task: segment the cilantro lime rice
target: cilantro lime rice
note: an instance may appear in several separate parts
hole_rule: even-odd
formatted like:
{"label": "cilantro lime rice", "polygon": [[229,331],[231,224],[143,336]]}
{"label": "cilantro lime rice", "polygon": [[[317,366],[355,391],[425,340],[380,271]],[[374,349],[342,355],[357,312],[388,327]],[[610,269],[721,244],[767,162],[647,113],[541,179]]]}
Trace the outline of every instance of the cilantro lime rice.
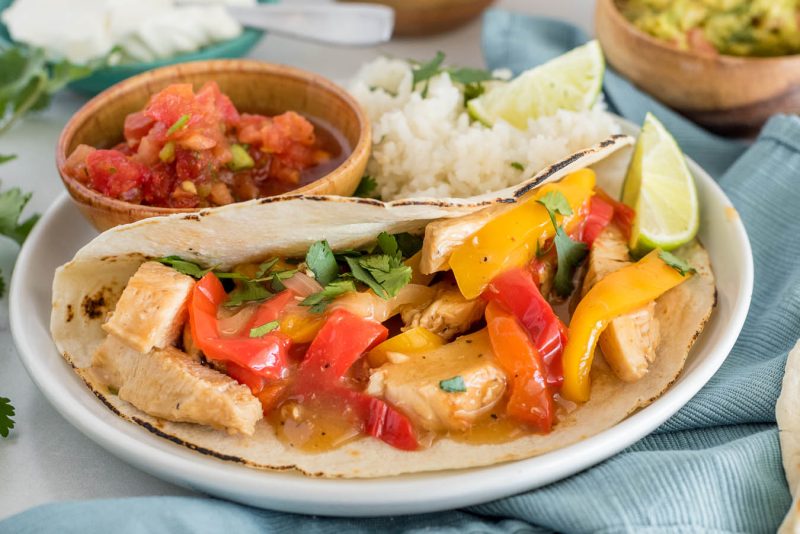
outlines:
{"label": "cilantro lime rice", "polygon": [[528,121],[527,129],[520,130],[500,120],[491,128],[469,118],[464,101],[464,85],[453,82],[448,72],[442,72],[412,87],[414,79],[412,63],[406,60],[379,58],[362,67],[351,85],[351,91],[365,109],[373,126],[373,152],[366,171],[377,183],[377,191],[384,200],[407,197],[465,197],[503,188],[521,182],[553,162],[583,148],[588,147],[620,131],[600,100],[591,110],[575,111],[560,110],[553,115]]}

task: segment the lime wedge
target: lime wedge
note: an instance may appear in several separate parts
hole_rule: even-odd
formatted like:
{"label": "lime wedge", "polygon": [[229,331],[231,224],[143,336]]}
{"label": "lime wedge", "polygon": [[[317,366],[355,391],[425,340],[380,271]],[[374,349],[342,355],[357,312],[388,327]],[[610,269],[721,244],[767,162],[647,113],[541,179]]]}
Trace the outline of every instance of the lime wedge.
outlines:
{"label": "lime wedge", "polygon": [[694,180],[687,165],[685,157],[674,138],[654,116],[648,113],[638,139],[623,187],[622,201],[636,210],[636,216],[632,228],[630,246],[636,257],[656,248],[672,250],[692,240],[698,231],[699,223],[699,204]]}
{"label": "lime wedge", "polygon": [[492,85],[483,95],[468,102],[467,107],[471,116],[489,126],[502,119],[520,129],[527,128],[527,120],[554,114],[559,108],[574,111],[589,109],[595,102],[601,90],[605,64],[601,48],[597,41],[591,41],[544,64],[524,72],[510,82]]}

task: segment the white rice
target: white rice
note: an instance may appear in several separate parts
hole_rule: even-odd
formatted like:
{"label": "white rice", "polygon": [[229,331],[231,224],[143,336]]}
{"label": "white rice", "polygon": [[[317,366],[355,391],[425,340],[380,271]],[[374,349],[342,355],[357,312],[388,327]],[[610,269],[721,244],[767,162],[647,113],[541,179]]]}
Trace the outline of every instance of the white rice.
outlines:
{"label": "white rice", "polygon": [[[489,128],[470,119],[464,105],[463,86],[452,81],[446,72],[429,80],[426,97],[422,97],[424,82],[412,89],[413,77],[411,63],[398,59],[378,58],[362,67],[349,88],[365,109],[373,125],[373,152],[366,171],[378,182],[378,192],[384,200],[408,197],[465,197],[503,188],[523,181],[551,163],[580,149],[588,147],[619,131],[619,127],[601,102],[588,111],[576,112],[561,110],[552,116],[529,121],[527,130],[522,131],[502,121]],[[512,163],[520,163],[525,167],[523,171],[518,170]]]}

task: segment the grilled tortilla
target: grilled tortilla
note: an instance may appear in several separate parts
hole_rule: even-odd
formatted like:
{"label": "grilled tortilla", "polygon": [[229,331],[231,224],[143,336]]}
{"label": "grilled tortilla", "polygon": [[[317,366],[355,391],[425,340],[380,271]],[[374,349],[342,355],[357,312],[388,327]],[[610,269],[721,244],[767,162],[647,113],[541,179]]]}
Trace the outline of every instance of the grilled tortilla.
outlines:
{"label": "grilled tortilla", "polygon": [[366,246],[379,232],[421,232],[430,221],[468,215],[488,206],[514,203],[534,187],[559,179],[574,170],[594,164],[616,150],[631,143],[630,137],[617,137],[553,165],[528,182],[512,189],[463,200],[411,200],[388,203],[359,199],[291,196],[260,200],[192,214],[150,219],[107,231],[80,250],[72,261],[59,268],[54,279],[51,330],[56,346],[101,401],[120,416],[156,434],[200,452],[260,469],[295,469],[307,475],[333,477],[376,477],[426,471],[474,467],[530,457],[566,446],[603,431],[654,400],[677,378],[693,343],[711,313],[715,300],[715,285],[707,252],[696,242],[676,252],[697,268],[697,275],[661,296],[656,302],[655,313],[664,332],[646,376],[632,384],[623,383],[599,357],[593,366],[591,400],[570,413],[548,435],[530,434],[504,443],[478,445],[442,438],[426,449],[410,452],[396,449],[368,436],[327,452],[305,453],[281,443],[268,423],[259,420],[252,435],[232,434],[207,426],[167,421],[143,413],[106,386],[107,382],[91,368],[93,355],[108,335],[102,327],[130,278],[148,258],[175,255],[206,265],[226,267],[271,256],[300,256],[312,242],[326,238],[334,250]]}

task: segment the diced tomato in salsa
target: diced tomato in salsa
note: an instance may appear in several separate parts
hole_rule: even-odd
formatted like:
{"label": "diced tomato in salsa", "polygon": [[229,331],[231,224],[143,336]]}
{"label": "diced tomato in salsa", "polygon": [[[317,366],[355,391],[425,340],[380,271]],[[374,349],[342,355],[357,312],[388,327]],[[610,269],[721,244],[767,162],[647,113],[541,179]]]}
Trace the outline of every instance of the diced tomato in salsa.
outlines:
{"label": "diced tomato in salsa", "polygon": [[133,203],[165,207],[184,208],[220,205],[288,191],[300,185],[305,172],[342,153],[342,146],[321,146],[314,124],[293,110],[273,117],[254,114],[240,114],[229,97],[222,93],[215,82],[208,82],[195,93],[191,84],[173,84],[153,95],[144,109],[127,115],[123,126],[124,141],[111,149],[96,149],[83,145],[77,146],[65,164],[65,172],[89,187],[107,196]]}

